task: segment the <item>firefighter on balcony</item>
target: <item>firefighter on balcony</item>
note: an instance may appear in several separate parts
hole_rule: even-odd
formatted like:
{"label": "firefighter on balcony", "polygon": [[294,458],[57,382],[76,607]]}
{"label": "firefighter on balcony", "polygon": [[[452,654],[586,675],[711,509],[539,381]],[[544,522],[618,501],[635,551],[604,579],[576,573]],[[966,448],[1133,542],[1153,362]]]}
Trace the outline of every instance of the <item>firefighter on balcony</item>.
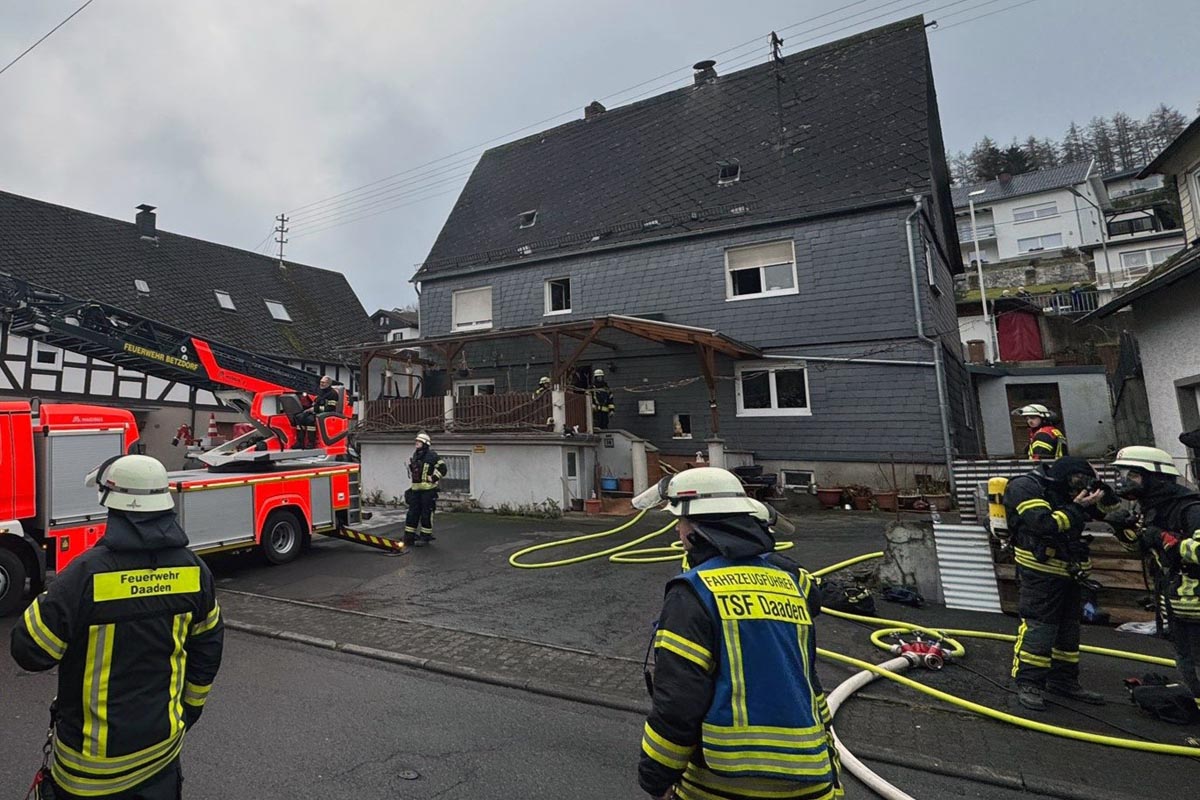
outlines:
{"label": "firefighter on balcony", "polygon": [[722,468],[693,468],[669,477],[634,499],[635,508],[650,508],[663,503],[675,517],[690,569],[669,581],[653,644],[655,656],[652,685],[652,709],[643,730],[639,768],[639,786],[655,798],[831,798],[841,796],[836,755],[829,732],[830,714],[815,669],[814,615],[820,610],[812,576],[802,570],[780,567],[770,559],[775,544],[759,505],[747,497],[738,478]]}
{"label": "firefighter on balcony", "polygon": [[533,399],[536,400],[540,398],[551,390],[552,385],[551,380],[548,376],[544,376],[539,379],[539,384],[533,393]]}
{"label": "firefighter on balcony", "polygon": [[1120,470],[1115,489],[1121,497],[1137,502],[1137,512],[1117,511],[1106,518],[1127,551],[1151,554],[1156,564],[1158,575],[1156,596],[1164,610],[1176,651],[1176,664],[1184,683],[1192,693],[1200,715],[1200,676],[1197,671],[1197,660],[1200,656],[1200,494],[1178,483],[1179,471],[1170,455],[1161,449],[1142,446],[1130,446],[1120,450],[1113,464]]}
{"label": "firefighter on balcony", "polygon": [[432,517],[435,510],[439,480],[447,474],[446,462],[432,449],[430,437],[422,431],[415,438],[415,450],[408,464],[411,486],[405,493],[405,501],[408,507],[403,537],[404,544],[408,546],[421,546],[433,541]]}
{"label": "firefighter on balcony", "polygon": [[598,368],[593,371],[592,377],[593,381],[592,395],[593,415],[593,425],[595,429],[607,429],[609,425],[610,415],[615,413],[615,405],[612,392],[607,383],[604,371]]}
{"label": "firefighter on balcony", "polygon": [[1017,683],[1019,704],[1031,710],[1045,710],[1043,690],[1094,704],[1104,704],[1101,695],[1081,688],[1079,681],[1079,644],[1084,582],[1090,566],[1088,541],[1081,535],[1086,522],[1115,510],[1120,502],[1111,489],[1098,482],[1093,469],[1083,457],[1064,457],[1010,481],[1002,498],[1013,541],[1019,586],[1019,612],[1021,623],[1014,649],[1012,676]]}
{"label": "firefighter on balcony", "polygon": [[57,798],[109,797],[154,799],[180,798],[182,779],[179,760],[185,732],[199,719],[222,658],[223,628],[212,576],[205,564],[188,547],[188,539],[177,521],[165,469],[159,461],[139,454],[110,458],[88,476],[86,484],[98,487],[100,503],[108,508],[106,532],[96,545],[69,564],[25,612],[23,622],[12,630],[11,649],[16,662],[27,670],[42,671],[58,667],[55,731],[48,779]]}
{"label": "firefighter on balcony", "polygon": [[1069,455],[1066,438],[1062,431],[1050,423],[1054,415],[1044,404],[1029,404],[1013,411],[1013,415],[1023,417],[1029,430],[1029,441],[1027,457],[1035,461],[1052,460]]}

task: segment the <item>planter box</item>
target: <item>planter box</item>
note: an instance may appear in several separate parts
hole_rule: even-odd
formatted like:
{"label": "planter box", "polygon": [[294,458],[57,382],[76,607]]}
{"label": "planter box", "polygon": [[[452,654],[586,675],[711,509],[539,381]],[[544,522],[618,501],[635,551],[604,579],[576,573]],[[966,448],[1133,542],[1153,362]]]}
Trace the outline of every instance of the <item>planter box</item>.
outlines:
{"label": "planter box", "polygon": [[816,493],[818,500],[823,508],[828,509],[839,506],[843,491],[842,487],[830,487],[828,488],[818,488]]}
{"label": "planter box", "polygon": [[874,497],[875,503],[879,510],[884,511],[895,511],[898,507],[898,496],[896,492],[875,492]]}
{"label": "planter box", "polygon": [[902,493],[897,496],[898,507],[902,509],[912,510],[917,502],[920,498],[920,495],[916,493]]}
{"label": "planter box", "polygon": [[932,507],[940,511],[949,511],[951,508],[951,496],[948,494],[932,494],[924,495],[925,501]]}
{"label": "planter box", "polygon": [[633,494],[633,478],[619,478],[617,481],[617,491],[624,493]]}
{"label": "planter box", "polygon": [[588,499],[584,501],[584,506],[586,513],[594,515],[601,513],[602,507],[602,502],[598,499]]}
{"label": "planter box", "polygon": [[872,507],[872,496],[863,496],[855,495],[852,499],[854,509],[861,511],[870,511]]}

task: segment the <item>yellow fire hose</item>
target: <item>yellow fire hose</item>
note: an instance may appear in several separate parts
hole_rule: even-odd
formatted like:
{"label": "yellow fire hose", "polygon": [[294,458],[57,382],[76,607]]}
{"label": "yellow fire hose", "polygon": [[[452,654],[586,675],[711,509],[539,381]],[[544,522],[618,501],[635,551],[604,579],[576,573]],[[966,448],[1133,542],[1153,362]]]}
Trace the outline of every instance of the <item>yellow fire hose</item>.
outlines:
{"label": "yellow fire hose", "polygon": [[[865,670],[950,704],[999,721],[1047,734],[1101,745],[1154,753],[1200,758],[1200,747],[1167,744],[1103,735],[1039,722],[1001,711],[952,695],[859,659],[818,647],[819,656]],[[637,523],[647,512],[641,511],[628,521],[609,530],[536,545],[518,551],[508,558],[512,566],[525,569],[561,567],[607,556],[612,563],[639,564],[672,561],[680,558],[681,542],[665,547],[632,549],[637,545],[665,533],[675,526],[674,518],[665,526],[628,542],[596,552],[561,560],[532,564],[519,562],[521,557],[538,551],[597,539],[619,533]],[[932,628],[905,621],[864,616],[823,607],[822,612],[831,616],[880,627],[870,637],[873,644],[885,650],[890,648],[882,639],[893,634],[919,632],[935,637],[945,644],[949,657],[962,658],[967,649],[953,637],[973,638],[1015,642],[1015,635],[973,630]],[[1142,662],[1167,667],[1176,666],[1173,660],[1136,652],[1081,645],[1080,652]],[[880,551],[861,555],[820,569],[811,574],[820,577],[885,555]],[[776,549],[786,549],[794,546],[794,542],[780,542]]]}

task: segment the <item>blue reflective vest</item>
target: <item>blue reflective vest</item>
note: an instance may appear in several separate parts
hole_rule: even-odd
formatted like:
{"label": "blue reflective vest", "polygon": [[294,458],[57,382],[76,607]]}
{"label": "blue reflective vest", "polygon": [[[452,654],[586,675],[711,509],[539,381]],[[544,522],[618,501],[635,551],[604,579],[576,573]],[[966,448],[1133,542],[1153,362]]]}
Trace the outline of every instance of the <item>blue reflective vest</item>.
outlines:
{"label": "blue reflective vest", "polygon": [[716,689],[702,726],[701,747],[708,770],[724,777],[771,778],[803,783],[828,783],[835,780],[828,735],[821,719],[817,696],[809,679],[814,670],[815,646],[807,599],[810,582],[770,563],[765,556],[736,561],[714,557],[672,580],[689,582],[707,609],[718,633],[714,658],[717,664]]}

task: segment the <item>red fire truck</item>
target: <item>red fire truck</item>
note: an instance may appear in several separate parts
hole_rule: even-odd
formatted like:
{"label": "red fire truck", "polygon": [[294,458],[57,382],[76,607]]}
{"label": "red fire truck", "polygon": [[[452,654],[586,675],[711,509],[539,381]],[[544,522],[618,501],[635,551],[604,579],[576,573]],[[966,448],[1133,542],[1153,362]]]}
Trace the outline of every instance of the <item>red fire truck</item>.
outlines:
{"label": "red fire truck", "polygon": [[[170,473],[177,513],[193,547],[199,554],[258,548],[272,564],[294,560],[314,532],[392,551],[404,550],[399,542],[353,530],[364,517],[360,509],[359,466],[349,454],[350,407],[343,392],[338,412],[305,415],[301,393],[316,393],[319,377],[272,360],[220,344],[105,304],[78,300],[0,273],[0,319],[10,332],[103,359],[131,369],[212,391],[227,405],[243,413],[250,431],[197,456],[205,468]],[[107,510],[98,504],[95,490],[84,487],[85,474],[111,456],[131,452],[140,436],[130,411],[93,405],[31,402],[0,402],[0,615],[20,609],[30,593],[40,591],[48,572],[59,570],[103,536]]]}

